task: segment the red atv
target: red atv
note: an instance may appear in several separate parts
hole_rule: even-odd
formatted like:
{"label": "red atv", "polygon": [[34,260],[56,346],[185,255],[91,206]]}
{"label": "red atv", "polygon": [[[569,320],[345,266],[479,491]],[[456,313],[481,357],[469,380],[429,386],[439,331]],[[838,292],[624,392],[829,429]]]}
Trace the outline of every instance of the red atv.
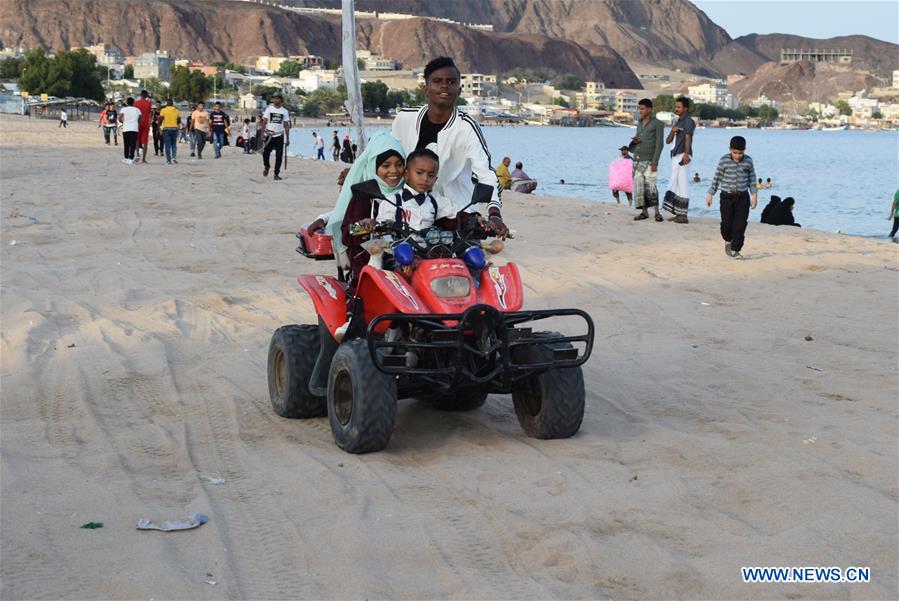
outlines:
{"label": "red atv", "polygon": [[[402,223],[381,224],[373,235],[373,253],[383,252],[385,269],[366,264],[360,275],[347,328],[346,284],[341,279],[318,275],[300,275],[297,281],[313,300],[319,325],[286,325],[275,330],[268,354],[268,381],[272,406],[278,415],[291,418],[329,417],[333,437],[339,448],[355,454],[385,449],[393,432],[398,399],[415,397],[447,410],[469,410],[483,405],[488,394],[511,394],[518,420],[528,436],[545,439],[570,437],[578,431],[584,414],[585,392],[581,366],[592,352],[594,328],[590,315],[578,309],[522,310],[523,292],[518,269],[512,262],[499,267],[487,262],[481,246],[492,233],[478,220],[460,211],[455,232],[432,228],[418,233]],[[531,323],[548,318],[583,321],[587,332],[577,335],[532,331]],[[315,258],[332,253],[328,239],[303,229],[299,253]],[[493,188],[478,184],[472,204],[489,200]],[[374,186],[372,196],[381,196]]]}

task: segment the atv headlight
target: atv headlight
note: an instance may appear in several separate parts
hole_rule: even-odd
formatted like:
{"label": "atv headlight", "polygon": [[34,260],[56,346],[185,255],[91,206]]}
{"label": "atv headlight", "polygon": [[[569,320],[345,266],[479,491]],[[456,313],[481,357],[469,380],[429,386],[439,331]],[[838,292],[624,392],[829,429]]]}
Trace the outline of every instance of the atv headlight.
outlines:
{"label": "atv headlight", "polygon": [[430,282],[431,289],[439,298],[444,298],[465,297],[469,295],[471,288],[471,282],[469,278],[461,276],[448,276],[434,279]]}

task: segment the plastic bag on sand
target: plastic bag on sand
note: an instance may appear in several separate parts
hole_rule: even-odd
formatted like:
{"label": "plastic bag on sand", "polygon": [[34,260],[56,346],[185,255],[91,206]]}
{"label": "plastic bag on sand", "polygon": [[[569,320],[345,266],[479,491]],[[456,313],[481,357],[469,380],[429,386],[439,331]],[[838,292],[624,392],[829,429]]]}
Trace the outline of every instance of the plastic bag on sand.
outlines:
{"label": "plastic bag on sand", "polygon": [[162,526],[151,520],[144,518],[139,519],[137,523],[137,529],[142,530],[157,530],[166,532],[173,531],[193,529],[198,527],[205,523],[209,520],[208,516],[201,514],[193,514],[195,515],[179,520],[166,520]]}

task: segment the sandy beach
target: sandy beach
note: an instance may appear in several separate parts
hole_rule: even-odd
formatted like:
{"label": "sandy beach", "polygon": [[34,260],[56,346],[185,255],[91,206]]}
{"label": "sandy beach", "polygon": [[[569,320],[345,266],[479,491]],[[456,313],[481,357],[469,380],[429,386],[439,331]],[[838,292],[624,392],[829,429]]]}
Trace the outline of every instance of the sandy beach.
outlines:
{"label": "sandy beach", "polygon": [[[594,354],[586,365],[587,411],[580,433],[569,440],[541,441],[524,437],[507,396],[492,396],[483,408],[467,413],[443,413],[411,399],[399,403],[396,430],[387,451],[361,456],[345,454],[332,443],[327,418],[289,421],[273,414],[267,393],[266,362],[270,335],[280,324],[316,322],[311,305],[295,283],[298,273],[333,273],[333,262],[312,262],[295,253],[294,231],[334,204],[338,163],[290,159],[282,183],[261,177],[261,159],[229,146],[220,160],[193,161],[179,144],[180,165],[123,165],[120,147],[105,147],[95,123],[58,124],[3,116],[0,125],[1,404],[0,408],[2,599],[282,599],[554,599],[639,598],[738,599],[895,599],[897,588],[897,367],[899,276],[898,245],[804,229],[749,224],[743,262],[726,257],[715,220],[696,220],[687,226],[632,221],[634,211],[603,203],[506,194],[504,216],[517,235],[501,257],[521,266],[526,308],[579,307],[593,315],[597,333]],[[745,566],[868,566],[872,577],[868,584],[745,584],[739,570]],[[193,531],[170,533],[137,531],[138,518],[171,519],[196,513],[208,514],[210,522]],[[90,521],[103,522],[103,529],[79,528]]]}

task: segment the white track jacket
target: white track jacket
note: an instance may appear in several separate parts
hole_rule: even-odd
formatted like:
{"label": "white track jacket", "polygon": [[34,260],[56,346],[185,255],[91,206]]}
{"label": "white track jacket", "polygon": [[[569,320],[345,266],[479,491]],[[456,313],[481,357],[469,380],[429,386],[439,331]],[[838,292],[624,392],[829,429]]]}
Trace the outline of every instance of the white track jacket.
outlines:
{"label": "white track jacket", "polygon": [[[488,204],[488,210],[492,208],[501,209],[502,205],[498,182],[485,139],[477,122],[465,113],[454,108],[454,113],[438,134],[436,153],[440,160],[438,178],[431,193],[456,211],[470,203],[475,181],[494,187],[494,196]],[[414,150],[418,142],[420,125],[428,106],[417,108],[404,108],[398,112],[392,126],[392,134],[402,145],[407,155]],[[485,212],[482,208],[474,206],[468,211]]]}

